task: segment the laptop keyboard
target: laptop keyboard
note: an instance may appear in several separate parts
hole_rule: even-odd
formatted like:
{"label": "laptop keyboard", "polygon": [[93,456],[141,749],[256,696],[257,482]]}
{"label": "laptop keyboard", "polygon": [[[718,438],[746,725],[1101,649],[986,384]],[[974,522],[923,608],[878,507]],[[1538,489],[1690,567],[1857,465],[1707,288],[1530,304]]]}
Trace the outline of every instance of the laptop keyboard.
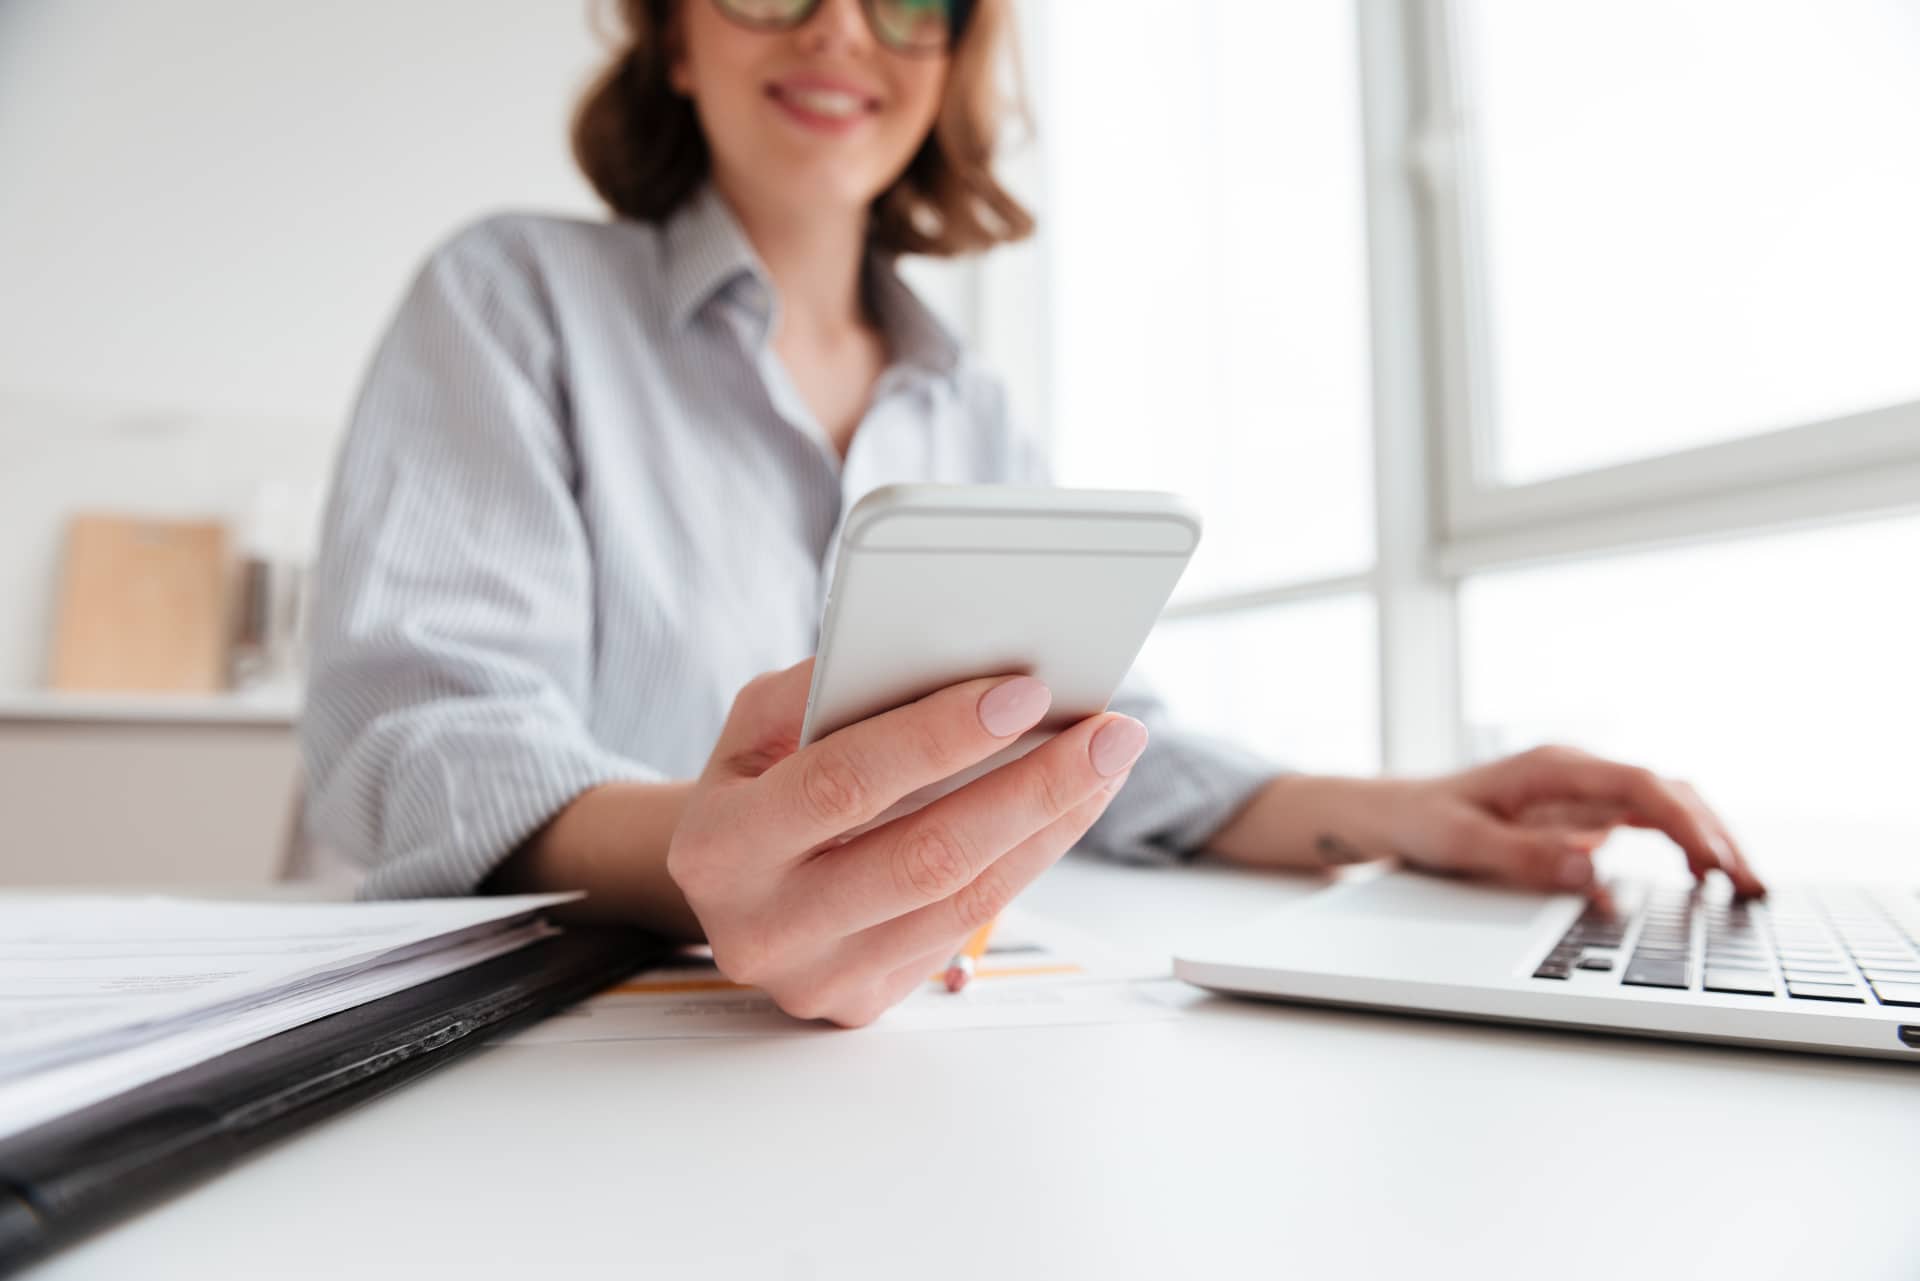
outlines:
{"label": "laptop keyboard", "polygon": [[1765,900],[1748,902],[1713,896],[1701,888],[1621,882],[1608,886],[1613,905],[1590,904],[1534,972],[1535,979],[1567,981],[1576,970],[1618,972],[1621,986],[1871,1005],[1920,1006],[1920,898],[1912,893],[1881,895],[1856,886],[1792,887],[1774,890]]}

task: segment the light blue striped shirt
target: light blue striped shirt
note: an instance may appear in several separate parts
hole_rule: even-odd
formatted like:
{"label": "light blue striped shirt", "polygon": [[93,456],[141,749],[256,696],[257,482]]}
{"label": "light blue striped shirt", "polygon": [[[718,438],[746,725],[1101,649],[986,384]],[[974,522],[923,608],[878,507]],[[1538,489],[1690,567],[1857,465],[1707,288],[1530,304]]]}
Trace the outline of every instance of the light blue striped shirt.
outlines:
{"label": "light blue striped shirt", "polygon": [[[777,303],[769,278],[724,202],[709,188],[662,226],[513,215],[490,218],[454,236],[422,268],[373,360],[337,465],[316,575],[306,709],[300,726],[312,840],[371,869],[362,892],[393,897],[466,893],[580,792],[607,781],[688,779],[700,774],[736,692],[753,676],[812,654],[841,515],[873,487],[899,481],[1048,483],[1040,452],[1012,427],[1002,386],[978,366],[884,262],[872,260],[867,285],[891,355],[843,461],[787,377],[770,343]],[[1231,745],[1175,729],[1152,697],[1132,682],[1113,705],[1149,723],[1151,744],[1085,844],[1119,858],[1160,862],[1199,846],[1277,767]]]}

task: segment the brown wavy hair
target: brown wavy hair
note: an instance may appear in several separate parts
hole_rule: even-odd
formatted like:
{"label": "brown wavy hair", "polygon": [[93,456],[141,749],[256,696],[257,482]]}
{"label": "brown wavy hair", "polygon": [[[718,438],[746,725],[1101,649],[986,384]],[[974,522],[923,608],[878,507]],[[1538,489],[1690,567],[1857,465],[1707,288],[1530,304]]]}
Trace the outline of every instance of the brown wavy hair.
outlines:
{"label": "brown wavy hair", "polygon": [[[951,59],[944,95],[933,129],[896,181],[872,201],[868,244],[884,253],[955,256],[1026,238],[1034,228],[1033,216],[995,179],[992,164],[1001,125],[1008,113],[1028,122],[1009,21],[1009,0],[975,0]],[[575,110],[571,132],[575,160],[595,190],[617,215],[647,222],[662,222],[692,196],[709,174],[710,154],[692,103],[668,84],[675,7],[688,0],[612,0],[617,22],[616,55],[594,79]],[[1011,103],[1002,99],[995,79],[997,58],[1004,48],[1015,56],[1015,93]]]}

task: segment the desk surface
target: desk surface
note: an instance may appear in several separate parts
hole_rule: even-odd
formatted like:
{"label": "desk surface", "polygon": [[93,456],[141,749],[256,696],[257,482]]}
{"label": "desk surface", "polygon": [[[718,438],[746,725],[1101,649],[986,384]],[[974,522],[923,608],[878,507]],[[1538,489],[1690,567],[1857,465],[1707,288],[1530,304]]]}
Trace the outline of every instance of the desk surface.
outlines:
{"label": "desk surface", "polygon": [[[883,1277],[1343,1276],[1606,1278],[1913,1277],[1920,1274],[1920,1072],[1898,1065],[1290,1007],[1197,994],[1179,1020],[1117,1026],[918,1033],[869,1031],[767,1041],[701,1040],[495,1048],[307,1133],[48,1262],[36,1278],[524,1276]],[[1074,857],[1047,875],[1023,901],[1036,910],[1165,950],[1187,934],[1240,922],[1314,888],[1311,882],[1208,867],[1176,872],[1121,868]]]}

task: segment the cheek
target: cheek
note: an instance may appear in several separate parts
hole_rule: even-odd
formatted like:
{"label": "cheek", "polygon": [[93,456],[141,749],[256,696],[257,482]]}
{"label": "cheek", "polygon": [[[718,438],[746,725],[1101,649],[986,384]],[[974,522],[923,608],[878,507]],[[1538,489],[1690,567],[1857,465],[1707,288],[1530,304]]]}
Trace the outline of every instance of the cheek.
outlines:
{"label": "cheek", "polygon": [[945,88],[945,72],[933,72],[901,80],[896,92],[896,100],[900,108],[896,115],[896,131],[903,141],[910,142],[909,154],[918,149],[919,144],[932,129],[938,117]]}
{"label": "cheek", "polygon": [[760,77],[757,65],[763,52],[764,38],[740,29],[711,13],[709,5],[692,6],[688,14],[682,68],[702,119],[720,125],[747,117],[758,105]]}
{"label": "cheek", "polygon": [[938,116],[947,84],[947,75],[944,67],[929,68],[922,74],[912,78],[907,84],[904,100],[912,104],[909,113],[923,131],[931,128]]}

